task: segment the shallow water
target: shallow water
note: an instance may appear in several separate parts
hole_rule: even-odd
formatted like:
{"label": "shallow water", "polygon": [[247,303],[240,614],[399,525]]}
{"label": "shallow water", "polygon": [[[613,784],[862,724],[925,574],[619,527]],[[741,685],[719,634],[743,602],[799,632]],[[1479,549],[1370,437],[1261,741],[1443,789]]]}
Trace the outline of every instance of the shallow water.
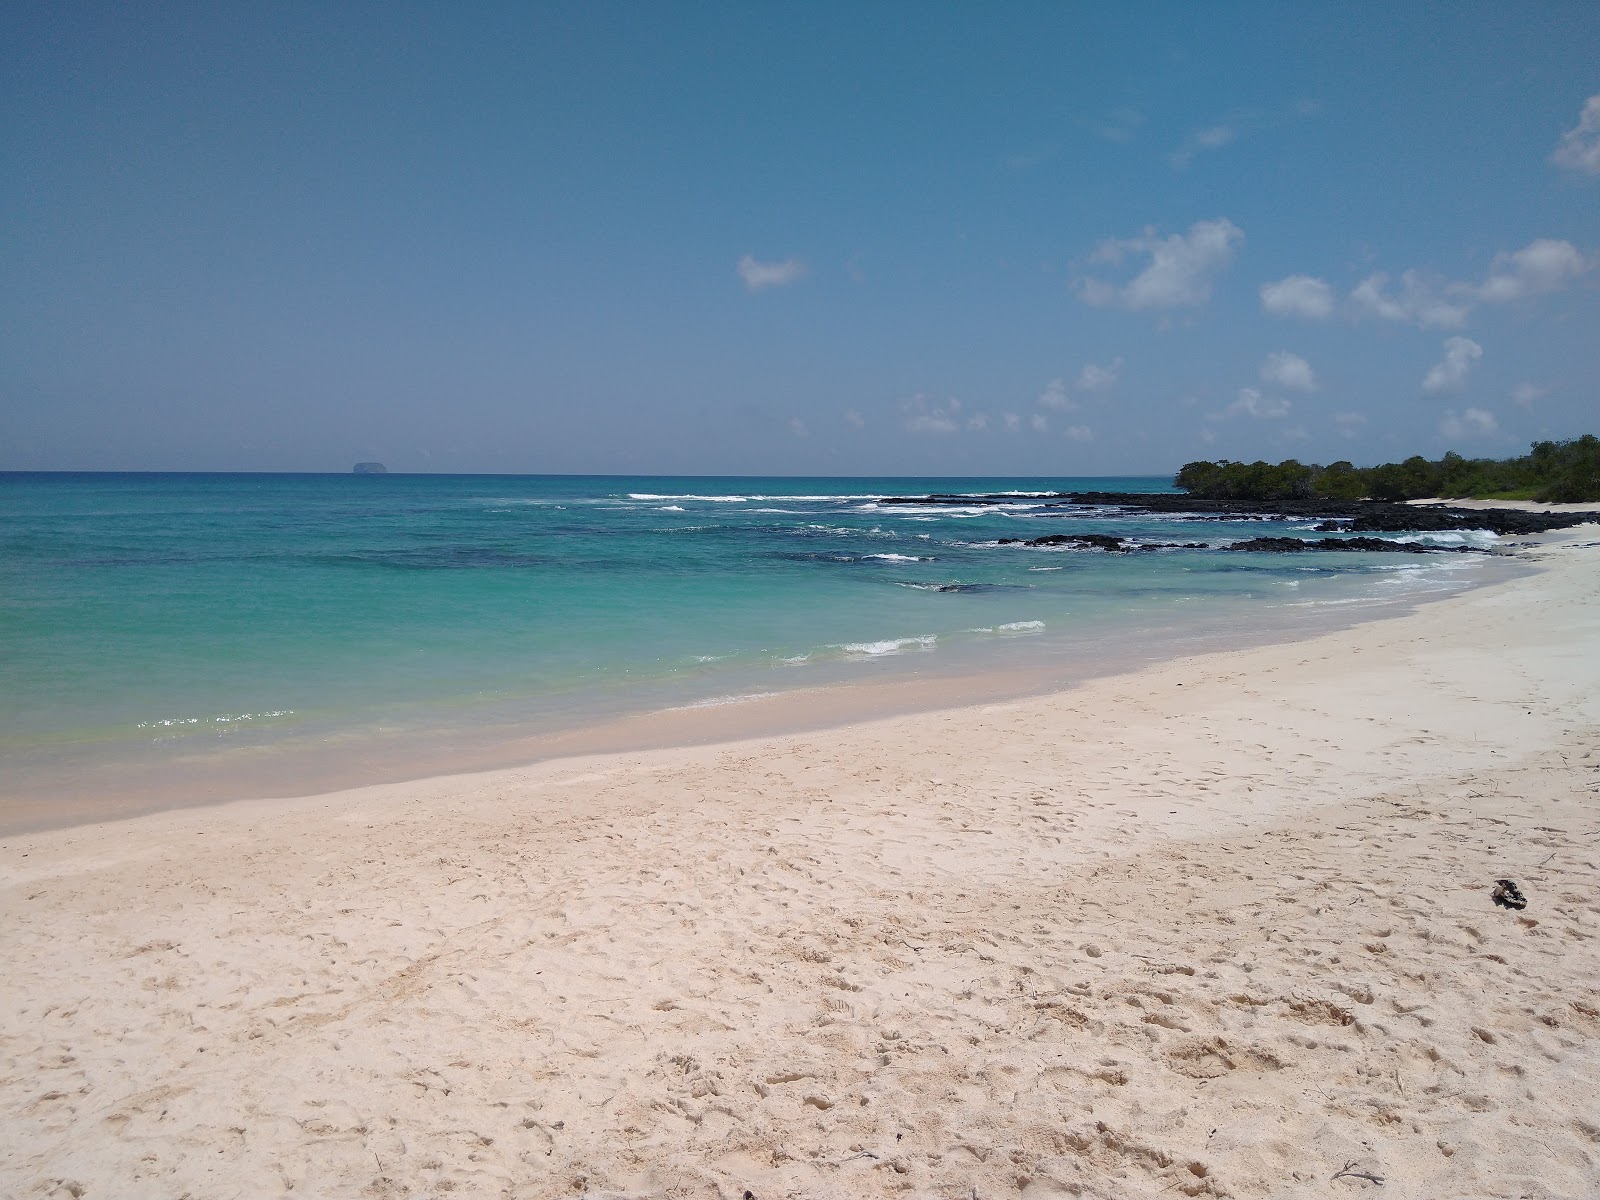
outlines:
{"label": "shallow water", "polygon": [[[1029,493],[1077,490],[1170,490],[1167,479],[709,479],[618,477],[0,474],[0,747],[13,795],[65,795],[182,766],[219,796],[243,773],[272,791],[272,764],[301,755],[390,757],[399,750],[465,764],[490,743],[593,726],[647,711],[713,709],[818,686],[1012,671],[1043,679],[1077,678],[1118,660],[1174,653],[1218,639],[1341,621],[1376,604],[1459,591],[1484,572],[1482,556],[1263,555],[1175,549],[1133,554],[998,544],[1055,532],[1111,533],[1146,541],[1224,543],[1266,533],[1308,533],[1306,521],[1240,523],[1041,506]],[[1015,492],[1003,505],[884,505],[885,496]]]}

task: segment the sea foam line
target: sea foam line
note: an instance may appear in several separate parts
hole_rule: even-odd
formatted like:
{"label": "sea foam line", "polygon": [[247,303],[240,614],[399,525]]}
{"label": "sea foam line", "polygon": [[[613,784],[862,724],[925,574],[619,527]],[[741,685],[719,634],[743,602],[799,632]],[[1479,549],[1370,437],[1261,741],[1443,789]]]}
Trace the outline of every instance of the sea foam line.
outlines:
{"label": "sea foam line", "polygon": [[830,645],[830,649],[841,650],[848,654],[861,657],[877,657],[899,653],[909,648],[930,649],[937,643],[937,635],[930,634],[867,642],[838,644]]}
{"label": "sea foam line", "polygon": [[662,711],[686,711],[723,706],[768,698],[780,694],[775,692],[764,691],[751,693],[719,695],[686,704],[671,707]]}
{"label": "sea foam line", "polygon": [[161,728],[191,726],[206,724],[229,724],[282,717],[292,715],[295,710],[274,710],[258,713],[251,713],[205,717],[170,718],[136,723],[138,728]]}

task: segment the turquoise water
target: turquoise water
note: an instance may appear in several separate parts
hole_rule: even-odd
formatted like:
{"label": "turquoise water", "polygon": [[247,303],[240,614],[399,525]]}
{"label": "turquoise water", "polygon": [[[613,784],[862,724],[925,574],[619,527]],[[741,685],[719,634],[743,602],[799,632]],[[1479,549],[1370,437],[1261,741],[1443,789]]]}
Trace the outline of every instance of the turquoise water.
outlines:
{"label": "turquoise water", "polygon": [[[1130,637],[1159,631],[1180,647],[1187,628],[1293,620],[1300,611],[1464,586],[1477,556],[1228,554],[1209,548],[1126,555],[997,545],[998,538],[1101,531],[1150,540],[1210,543],[1305,528],[1295,522],[1243,523],[1040,508],[1026,493],[1074,490],[1169,490],[1168,479],[873,479],[430,476],[0,474],[0,756],[36,779],[132,754],[145,763],[198,752],[391,736],[567,725],[622,712],[719,703],[746,695],[916,671],[946,672],[1091,657]],[[885,496],[1018,492],[1004,507],[881,504]]]}

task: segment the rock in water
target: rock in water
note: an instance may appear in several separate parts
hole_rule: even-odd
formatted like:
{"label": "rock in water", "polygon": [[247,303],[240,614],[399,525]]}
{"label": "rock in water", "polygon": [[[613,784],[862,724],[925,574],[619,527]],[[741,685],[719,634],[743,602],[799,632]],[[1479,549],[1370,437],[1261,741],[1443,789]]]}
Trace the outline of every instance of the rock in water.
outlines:
{"label": "rock in water", "polygon": [[386,467],[382,462],[359,462],[354,465],[353,474],[383,474],[388,472]]}

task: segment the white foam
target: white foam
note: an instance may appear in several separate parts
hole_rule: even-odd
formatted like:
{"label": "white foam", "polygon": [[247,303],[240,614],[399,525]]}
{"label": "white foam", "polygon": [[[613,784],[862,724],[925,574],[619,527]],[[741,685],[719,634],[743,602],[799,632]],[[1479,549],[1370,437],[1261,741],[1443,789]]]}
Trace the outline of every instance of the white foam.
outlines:
{"label": "white foam", "polygon": [[1453,546],[1464,545],[1478,547],[1488,547],[1499,541],[1499,535],[1487,530],[1460,530],[1398,535],[1384,539],[1392,541],[1408,541],[1440,546]]}
{"label": "white foam", "polygon": [[766,494],[738,495],[628,493],[626,498],[637,501],[686,500],[733,503],[760,502],[792,502],[796,501],[825,502],[868,501],[882,499],[882,495],[824,495],[820,494],[794,495],[770,495]]}
{"label": "white foam", "polygon": [[1046,626],[1043,620],[1029,620],[1001,624],[996,628],[1000,631],[1011,632],[1043,630]]}
{"label": "white foam", "polygon": [[682,506],[676,505],[665,505],[659,507],[656,511],[671,512],[684,512],[685,510]]}
{"label": "white foam", "polygon": [[876,510],[889,515],[915,517],[919,516],[948,517],[975,517],[990,514],[1005,506],[917,505],[896,505],[886,508],[876,505],[864,505],[863,508]]}
{"label": "white foam", "polygon": [[259,713],[250,713],[204,717],[169,718],[137,723],[137,728],[164,728],[190,726],[206,724],[232,724],[283,717],[293,715],[294,710],[273,710]]}
{"label": "white foam", "polygon": [[829,647],[860,657],[876,657],[899,653],[908,649],[930,649],[937,643],[937,636],[932,634],[859,643],[837,644]]}
{"label": "white foam", "polygon": [[764,691],[752,693],[721,695],[707,698],[684,705],[674,706],[663,711],[686,711],[723,706],[768,698],[779,693]]}
{"label": "white foam", "polygon": [[691,494],[669,494],[629,493],[627,498],[639,501],[666,501],[689,500],[728,503],[743,503],[748,502],[749,498],[741,495],[723,495],[719,496]]}
{"label": "white foam", "polygon": [[891,553],[876,553],[862,556],[867,559],[895,562],[925,562],[936,561],[932,556],[916,556]]}

